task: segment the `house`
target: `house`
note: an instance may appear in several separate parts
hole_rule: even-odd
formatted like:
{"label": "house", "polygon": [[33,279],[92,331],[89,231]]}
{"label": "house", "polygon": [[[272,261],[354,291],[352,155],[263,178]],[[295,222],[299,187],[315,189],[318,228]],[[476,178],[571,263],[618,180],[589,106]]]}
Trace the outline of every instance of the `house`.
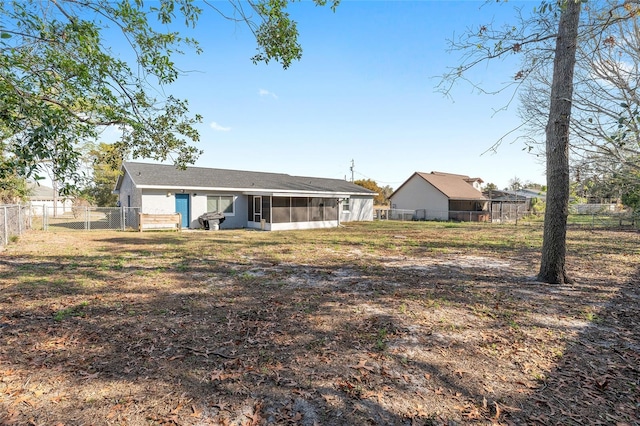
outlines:
{"label": "house", "polygon": [[514,204],[523,205],[526,211],[531,211],[533,206],[537,203],[546,201],[546,192],[537,189],[527,188],[515,190],[492,190],[486,191],[482,194],[490,199],[494,207],[491,210],[495,210],[497,204],[503,205],[510,204]]}
{"label": "house", "polygon": [[73,201],[71,198],[60,196],[57,191],[50,187],[33,183],[29,183],[28,189],[29,193],[27,197],[34,215],[41,216],[47,215],[58,216],[63,215],[72,211]]}
{"label": "house", "polygon": [[376,193],[344,180],[296,176],[284,174],[196,167],[188,167],[184,171],[171,165],[125,162],[114,192],[118,195],[120,205],[126,207],[138,207],[142,213],[182,213],[183,228],[200,228],[198,217],[206,212],[221,211],[225,216],[224,222],[219,226],[223,229],[246,228],[276,230],[337,227],[341,222],[373,220],[373,199]]}
{"label": "house", "polygon": [[433,171],[429,173],[416,172],[399,187],[390,197],[392,209],[409,210],[415,211],[414,219],[421,220],[449,220],[472,221],[489,221],[488,199],[483,196],[480,190],[482,179],[461,175]]}

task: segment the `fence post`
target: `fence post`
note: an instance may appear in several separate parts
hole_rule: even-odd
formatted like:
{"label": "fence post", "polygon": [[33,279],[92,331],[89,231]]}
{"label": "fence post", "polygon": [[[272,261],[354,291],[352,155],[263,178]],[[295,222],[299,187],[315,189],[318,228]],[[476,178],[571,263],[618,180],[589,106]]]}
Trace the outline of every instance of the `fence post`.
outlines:
{"label": "fence post", "polygon": [[5,206],[3,207],[4,213],[3,217],[4,219],[4,240],[5,240],[4,244],[7,245],[8,245],[8,230],[7,211],[7,207]]}

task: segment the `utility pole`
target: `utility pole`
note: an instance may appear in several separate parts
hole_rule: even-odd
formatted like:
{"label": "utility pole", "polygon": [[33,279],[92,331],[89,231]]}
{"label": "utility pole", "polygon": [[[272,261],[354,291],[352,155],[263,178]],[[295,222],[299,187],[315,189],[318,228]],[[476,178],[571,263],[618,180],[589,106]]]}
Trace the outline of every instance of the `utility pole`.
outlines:
{"label": "utility pole", "polygon": [[350,168],[351,174],[351,181],[353,184],[354,180],[354,161],[352,158],[351,162],[351,166]]}

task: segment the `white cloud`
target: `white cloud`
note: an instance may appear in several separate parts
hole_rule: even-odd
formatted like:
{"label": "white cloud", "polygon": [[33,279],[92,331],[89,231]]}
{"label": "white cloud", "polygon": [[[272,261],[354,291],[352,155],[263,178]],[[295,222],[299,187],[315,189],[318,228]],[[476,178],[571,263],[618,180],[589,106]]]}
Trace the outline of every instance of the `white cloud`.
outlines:
{"label": "white cloud", "polygon": [[215,122],[211,122],[210,125],[211,128],[217,131],[220,131],[227,132],[231,130],[231,127],[225,127]]}
{"label": "white cloud", "polygon": [[270,96],[274,98],[274,99],[278,99],[277,95],[276,94],[264,89],[259,89],[259,92],[258,92],[260,96]]}

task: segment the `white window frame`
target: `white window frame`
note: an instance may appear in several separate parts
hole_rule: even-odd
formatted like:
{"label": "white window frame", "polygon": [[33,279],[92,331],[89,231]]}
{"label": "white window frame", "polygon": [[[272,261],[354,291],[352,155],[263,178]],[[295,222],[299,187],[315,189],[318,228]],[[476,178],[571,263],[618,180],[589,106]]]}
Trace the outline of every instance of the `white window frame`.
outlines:
{"label": "white window frame", "polygon": [[342,211],[345,212],[349,212],[351,211],[351,207],[350,198],[346,198],[344,199],[343,200],[342,207]]}

